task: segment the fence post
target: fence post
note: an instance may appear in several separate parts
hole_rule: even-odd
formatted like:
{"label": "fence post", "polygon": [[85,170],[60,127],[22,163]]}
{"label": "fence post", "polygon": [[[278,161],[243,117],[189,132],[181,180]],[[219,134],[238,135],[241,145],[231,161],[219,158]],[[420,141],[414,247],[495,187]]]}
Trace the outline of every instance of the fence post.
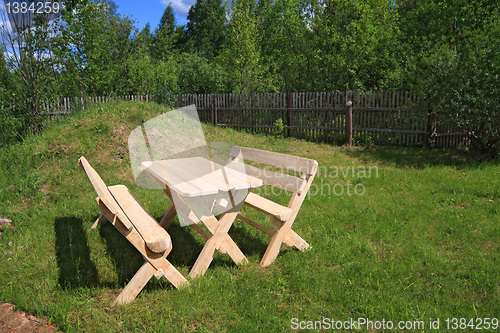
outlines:
{"label": "fence post", "polygon": [[291,94],[289,90],[287,93],[287,128],[288,126],[287,133],[287,137],[290,137],[291,135],[291,128],[290,130],[291,122],[291,111],[289,110],[291,107]]}
{"label": "fence post", "polygon": [[433,110],[429,105],[428,111],[427,126],[427,146],[430,147],[434,147],[436,144],[436,134],[437,126],[436,115]]}
{"label": "fence post", "polygon": [[215,125],[216,125],[215,114],[215,107],[214,94],[210,94],[211,108],[211,116],[212,124]]}
{"label": "fence post", "polygon": [[347,145],[352,146],[353,131],[352,122],[352,101],[348,100],[346,104],[346,126],[345,126]]}
{"label": "fence post", "polygon": [[218,110],[217,112],[218,104],[218,96],[216,95],[214,95],[214,121],[215,121],[214,125],[217,125],[218,123],[218,116],[217,114]]}

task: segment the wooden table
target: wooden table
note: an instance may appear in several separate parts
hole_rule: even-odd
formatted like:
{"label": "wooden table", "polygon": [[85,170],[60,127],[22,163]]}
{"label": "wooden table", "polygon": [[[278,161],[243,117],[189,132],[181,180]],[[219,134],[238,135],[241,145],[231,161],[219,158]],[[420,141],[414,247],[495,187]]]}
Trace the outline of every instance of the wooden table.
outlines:
{"label": "wooden table", "polygon": [[[228,234],[229,229],[237,216],[250,189],[261,186],[264,181],[233,169],[225,167],[201,157],[186,158],[146,162],[141,163],[146,170],[162,187],[172,201],[160,223],[166,230],[178,213],[196,230],[207,240],[205,245],[190,272],[189,276],[194,277],[204,273],[210,264],[216,250],[229,255],[237,265],[247,261],[244,255]],[[216,219],[217,209],[222,207],[223,212],[220,219]],[[200,221],[209,229],[209,234],[199,226]]]}

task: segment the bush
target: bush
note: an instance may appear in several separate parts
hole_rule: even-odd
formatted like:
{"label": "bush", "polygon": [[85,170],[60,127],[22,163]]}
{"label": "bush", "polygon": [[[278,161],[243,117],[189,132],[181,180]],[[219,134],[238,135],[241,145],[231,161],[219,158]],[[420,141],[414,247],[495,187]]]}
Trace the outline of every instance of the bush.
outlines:
{"label": "bush", "polygon": [[455,68],[447,78],[447,88],[440,108],[446,111],[449,118],[453,120],[456,125],[463,130],[471,133],[471,142],[473,147],[480,152],[488,154],[494,157],[500,155],[500,58],[497,53],[500,48],[500,28],[495,31],[475,36],[474,41],[470,40],[467,48],[458,54]]}
{"label": "bush", "polygon": [[479,26],[462,24],[457,38],[450,41],[435,40],[428,52],[420,54],[416,57],[417,61],[412,76],[417,83],[416,89],[422,91],[424,99],[436,113],[443,114],[446,119],[454,123],[460,130],[470,133],[472,147],[478,152],[496,157],[500,155],[500,58],[497,53],[500,48],[500,27],[496,22],[496,17],[500,16],[500,12],[497,8],[490,14],[475,21]]}
{"label": "bush", "polygon": [[0,143],[5,144],[11,143],[17,140],[21,137],[20,133],[22,132],[22,126],[23,122],[18,118],[11,114],[10,109],[6,109],[2,108],[0,111]]}
{"label": "bush", "polygon": [[220,67],[218,65],[209,63],[209,61],[195,54],[182,54],[179,62],[178,71],[178,83],[181,93],[196,94],[217,93],[230,91],[230,82],[229,75]]}
{"label": "bush", "polygon": [[156,91],[155,96],[155,101],[160,104],[169,107],[173,108],[175,104],[176,100],[176,97],[174,93],[170,90],[170,85],[166,83],[164,83],[159,86]]}

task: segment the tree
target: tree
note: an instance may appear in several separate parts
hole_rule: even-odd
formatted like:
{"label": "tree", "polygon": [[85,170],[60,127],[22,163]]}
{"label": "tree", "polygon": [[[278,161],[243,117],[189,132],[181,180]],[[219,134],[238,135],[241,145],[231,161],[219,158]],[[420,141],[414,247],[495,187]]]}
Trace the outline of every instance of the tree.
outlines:
{"label": "tree", "polygon": [[186,51],[191,52],[196,52],[210,60],[215,58],[220,52],[224,41],[224,35],[226,19],[225,16],[225,10],[222,4],[221,0],[198,0],[190,9],[187,17],[188,21],[186,31]]}
{"label": "tree", "polygon": [[262,79],[263,75],[263,65],[260,58],[260,36],[258,30],[258,23],[255,16],[253,0],[238,0],[233,3],[232,11],[227,34],[222,52],[220,56],[220,60],[235,79],[235,87],[237,92],[251,92],[258,91],[264,88]]}
{"label": "tree", "polygon": [[400,19],[401,43],[405,43],[405,80],[407,85],[423,94],[435,116],[454,122],[459,128],[470,133],[473,146],[479,150],[496,156],[500,154],[500,59],[497,52],[500,47],[499,9],[495,1],[466,0],[443,1],[427,1],[405,0],[397,3]]}
{"label": "tree", "polygon": [[165,60],[171,55],[176,42],[175,38],[176,26],[174,12],[171,4],[169,4],[165,10],[160,21],[159,26],[155,30],[153,40],[153,56],[157,59],[161,59]]}
{"label": "tree", "polygon": [[64,79],[65,95],[83,97],[83,94],[98,95],[108,94],[113,91],[120,92],[121,87],[120,80],[125,74],[127,54],[131,51],[132,45],[131,34],[133,30],[133,22],[130,18],[117,15],[115,2],[107,1],[91,1],[78,3],[72,11],[63,11],[63,18],[66,24],[61,30],[58,41],[57,55],[62,60]]}
{"label": "tree", "polygon": [[152,51],[154,40],[154,36],[151,32],[151,28],[149,23],[147,23],[143,29],[138,33],[136,33],[133,43],[134,51],[142,55],[149,55],[153,52]]}
{"label": "tree", "polygon": [[179,91],[182,93],[203,94],[230,91],[228,87],[229,83],[227,81],[228,75],[224,70],[214,63],[210,63],[207,59],[195,54],[183,54],[179,57],[178,66],[178,81]]}
{"label": "tree", "polygon": [[[49,16],[43,15],[38,15],[28,24],[11,20],[10,25],[4,23],[0,29],[1,42],[4,50],[8,50],[10,55],[6,60],[5,66],[12,75],[4,73],[4,84],[9,82],[9,88],[8,94],[13,102],[23,101],[22,105],[16,102],[15,117],[20,118],[22,123],[27,125],[27,129],[38,132],[42,127],[41,108],[43,103],[50,102],[54,95],[54,80],[56,63],[53,53],[57,24],[51,21]],[[6,11],[2,11],[1,18],[3,22],[8,22]]]}
{"label": "tree", "polygon": [[324,6],[319,7],[313,26],[315,38],[315,48],[318,52],[317,56],[319,63],[315,67],[323,70],[314,77],[320,78],[321,89],[328,90],[353,90],[399,88],[399,80],[395,74],[399,71],[397,48],[398,29],[396,23],[397,13],[390,2],[383,0],[366,0],[362,1],[348,0],[331,0],[324,2]]}
{"label": "tree", "polygon": [[286,91],[301,91],[310,90],[314,76],[310,74],[314,69],[314,60],[313,35],[311,30],[312,4],[306,0],[278,0],[271,2],[266,0],[259,2],[257,9],[259,22],[259,30],[262,34],[261,41],[261,56],[268,69],[268,77],[272,78],[276,72],[280,83],[280,89]]}
{"label": "tree", "polygon": [[0,103],[1,107],[0,110],[0,143],[5,144],[11,142],[17,139],[22,131],[22,122],[16,109],[11,107],[15,100],[15,91],[14,87],[13,76],[7,67],[7,62],[5,58],[6,51],[2,46],[0,49],[1,53],[0,60]]}

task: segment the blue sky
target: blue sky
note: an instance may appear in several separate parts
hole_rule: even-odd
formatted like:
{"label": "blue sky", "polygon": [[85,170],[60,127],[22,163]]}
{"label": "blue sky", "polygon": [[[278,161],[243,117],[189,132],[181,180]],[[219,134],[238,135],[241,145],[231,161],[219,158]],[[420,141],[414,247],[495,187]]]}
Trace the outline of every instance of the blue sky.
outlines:
{"label": "blue sky", "polygon": [[128,0],[115,0],[115,2],[118,7],[118,12],[121,14],[126,14],[132,17],[136,22],[135,26],[140,30],[149,22],[152,30],[158,26],[161,17],[169,2],[172,3],[176,19],[177,25],[186,24],[187,22],[186,18],[190,6],[194,4],[196,0],[144,0],[140,1]]}

